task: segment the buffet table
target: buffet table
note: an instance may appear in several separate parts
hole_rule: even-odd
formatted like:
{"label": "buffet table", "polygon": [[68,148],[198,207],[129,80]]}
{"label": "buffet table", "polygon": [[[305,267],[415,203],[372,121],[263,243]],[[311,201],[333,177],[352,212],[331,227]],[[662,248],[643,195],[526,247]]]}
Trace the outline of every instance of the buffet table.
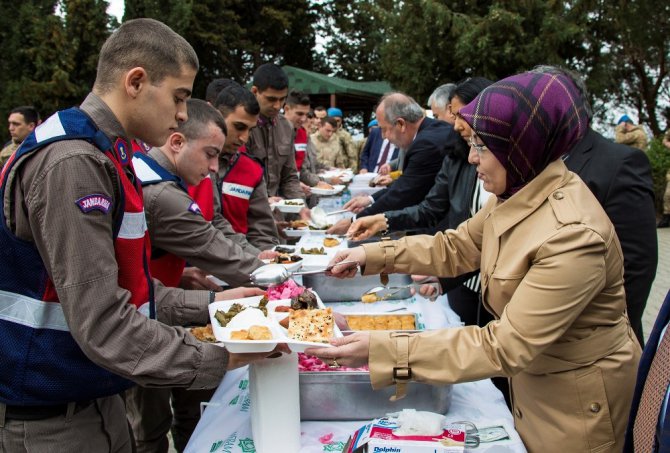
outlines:
{"label": "buffet table", "polygon": [[[185,451],[191,453],[233,452],[248,453],[255,452],[251,431],[248,367],[227,373],[203,415]],[[513,426],[513,418],[506,406],[502,395],[488,379],[470,383],[457,384],[453,386],[451,406],[445,415],[448,422],[470,421],[480,428],[496,426],[503,426],[509,435],[509,439],[483,444],[470,451],[485,451],[526,452],[523,444]],[[459,317],[448,307],[446,296],[442,296],[434,303],[417,295],[406,300],[378,302],[374,304],[363,304],[359,302],[350,302],[327,304],[339,312],[376,312],[401,309],[417,313],[420,328],[433,329],[460,325]],[[305,421],[301,423],[301,452],[340,452],[351,434],[370,420],[355,421]]]}

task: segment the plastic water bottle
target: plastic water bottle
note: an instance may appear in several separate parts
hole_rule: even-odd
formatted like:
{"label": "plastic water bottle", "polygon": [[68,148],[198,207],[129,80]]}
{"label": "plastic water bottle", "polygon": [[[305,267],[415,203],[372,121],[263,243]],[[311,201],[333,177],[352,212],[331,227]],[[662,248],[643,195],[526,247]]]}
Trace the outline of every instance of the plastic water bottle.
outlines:
{"label": "plastic water bottle", "polygon": [[344,205],[349,201],[351,200],[351,193],[348,188],[345,188],[342,194],[341,201],[342,199],[342,205]]}

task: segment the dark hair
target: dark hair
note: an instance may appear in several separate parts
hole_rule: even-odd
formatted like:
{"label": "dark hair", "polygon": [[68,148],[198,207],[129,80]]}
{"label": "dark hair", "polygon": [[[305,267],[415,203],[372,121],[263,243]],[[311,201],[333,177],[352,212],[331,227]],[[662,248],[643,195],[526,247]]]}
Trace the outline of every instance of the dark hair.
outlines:
{"label": "dark hair", "polygon": [[290,106],[301,105],[310,107],[310,99],[308,95],[301,91],[295,90],[291,90],[288,95],[286,100],[286,104]]}
{"label": "dark hair", "polygon": [[253,93],[235,82],[233,82],[221,91],[213,104],[221,113],[225,118],[239,106],[243,106],[245,111],[251,115],[258,115],[260,112],[260,107],[256,98]]}
{"label": "dark hair", "polygon": [[10,111],[10,115],[16,113],[21,114],[24,118],[24,120],[27,124],[34,123],[36,126],[39,122],[40,118],[38,113],[36,109],[32,106],[20,106],[15,108]]}
{"label": "dark hair", "polygon": [[213,105],[221,91],[225,88],[236,82],[230,79],[226,78],[218,78],[211,81],[207,86],[206,91],[205,100]]}
{"label": "dark hair", "polygon": [[315,113],[317,111],[325,111],[327,110],[326,107],[325,107],[321,105],[317,106],[314,109]]}
{"label": "dark hair", "polygon": [[188,117],[187,121],[180,123],[175,131],[184,135],[188,140],[192,140],[200,138],[206,133],[207,127],[212,122],[223,131],[224,135],[227,135],[227,128],[222,114],[215,108],[203,100],[191,98],[187,100],[187,107]]}
{"label": "dark hair", "polygon": [[307,118],[311,119],[314,118],[315,118],[315,114],[313,110],[311,110],[307,112]]}
{"label": "dark hair", "polygon": [[257,68],[253,75],[253,84],[258,90],[263,91],[269,88],[277,90],[282,90],[288,88],[289,81],[287,75],[281,67],[272,63],[266,63]]}
{"label": "dark hair", "polygon": [[450,102],[454,97],[458,97],[461,102],[466,105],[471,102],[487,87],[494,83],[490,80],[483,77],[472,77],[458,83],[449,99]]}
{"label": "dark hair", "polygon": [[142,67],[146,72],[150,82],[154,84],[159,83],[168,76],[177,77],[181,74],[185,66],[197,71],[199,66],[198,58],[194,50],[186,40],[166,25],[154,19],[140,18],[125,22],[106,40],[101,49],[97,67],[97,72],[94,88],[100,95],[109,92],[113,87],[121,73],[136,67]]}
{"label": "dark hair", "polygon": [[333,117],[328,116],[323,118],[322,118],[320,122],[321,126],[322,126],[326,123],[330,124],[334,129],[337,129],[339,127],[337,122],[335,118]]}

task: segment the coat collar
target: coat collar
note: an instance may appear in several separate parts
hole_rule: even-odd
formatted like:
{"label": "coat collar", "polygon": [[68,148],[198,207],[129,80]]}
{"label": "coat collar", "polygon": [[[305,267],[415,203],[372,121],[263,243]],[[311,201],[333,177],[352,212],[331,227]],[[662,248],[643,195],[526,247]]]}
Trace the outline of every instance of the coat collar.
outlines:
{"label": "coat collar", "polygon": [[[126,136],[126,132],[114,113],[110,108],[100,97],[93,93],[89,93],[83,102],[80,107],[107,136],[113,144],[119,138],[125,140],[127,144],[131,144],[129,140]],[[130,150],[130,145],[127,149]]]}
{"label": "coat collar", "polygon": [[502,236],[505,232],[538,209],[555,190],[565,185],[570,177],[570,173],[561,159],[558,159],[550,164],[536,177],[520,190],[511,197],[503,202],[497,200],[497,204],[490,213],[492,227],[494,234],[498,237]]}

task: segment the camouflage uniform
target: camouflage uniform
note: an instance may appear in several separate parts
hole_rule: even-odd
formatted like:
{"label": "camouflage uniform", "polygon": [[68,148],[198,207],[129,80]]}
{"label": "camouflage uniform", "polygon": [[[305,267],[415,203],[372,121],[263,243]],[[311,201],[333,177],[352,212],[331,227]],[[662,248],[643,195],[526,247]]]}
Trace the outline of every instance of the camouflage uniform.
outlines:
{"label": "camouflage uniform", "polygon": [[354,173],[358,172],[357,171],[358,165],[358,149],[353,140],[351,134],[342,128],[340,128],[335,132],[334,136],[340,141],[341,145],[344,150],[345,157],[347,161],[343,168],[351,168]]}
{"label": "camouflage uniform", "polygon": [[638,125],[633,125],[630,131],[624,131],[625,123],[621,123],[615,127],[615,139],[616,143],[628,145],[639,149],[646,152],[648,141],[647,135],[642,126]]}

